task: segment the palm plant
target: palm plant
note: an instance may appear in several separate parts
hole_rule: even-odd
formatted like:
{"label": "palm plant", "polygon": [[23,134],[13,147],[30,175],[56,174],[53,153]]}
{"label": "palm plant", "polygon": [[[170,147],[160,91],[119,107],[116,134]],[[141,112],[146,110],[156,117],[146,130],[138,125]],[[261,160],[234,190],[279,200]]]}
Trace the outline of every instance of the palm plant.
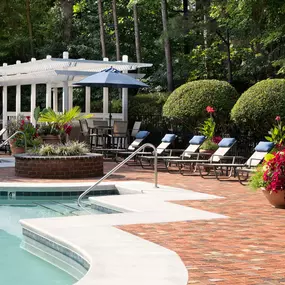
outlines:
{"label": "palm plant", "polygon": [[90,114],[84,115],[80,115],[81,111],[80,107],[76,106],[71,109],[62,113],[57,113],[52,109],[50,107],[45,109],[40,113],[38,121],[40,123],[46,123],[45,128],[45,133],[56,129],[60,131],[61,132],[66,132],[67,128],[69,131],[73,120],[78,120],[90,118],[94,115]]}

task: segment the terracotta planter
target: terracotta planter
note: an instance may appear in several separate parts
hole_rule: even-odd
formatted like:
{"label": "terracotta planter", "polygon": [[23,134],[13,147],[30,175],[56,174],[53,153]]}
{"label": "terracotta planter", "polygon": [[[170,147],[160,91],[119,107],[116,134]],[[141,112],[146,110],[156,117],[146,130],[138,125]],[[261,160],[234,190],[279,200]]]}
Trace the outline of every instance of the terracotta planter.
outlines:
{"label": "terracotta planter", "polygon": [[61,142],[60,137],[59,135],[45,135],[41,136],[42,139],[45,144],[53,144],[51,145],[59,144]]}
{"label": "terracotta planter", "polygon": [[276,208],[285,208],[285,192],[284,190],[276,192],[271,192],[271,193],[263,188],[261,188],[262,191],[265,196],[268,200],[271,205]]}
{"label": "terracotta planter", "polygon": [[12,143],[10,143],[10,147],[11,153],[12,155],[17,154],[25,153],[25,148],[23,147],[18,147],[16,146]]}

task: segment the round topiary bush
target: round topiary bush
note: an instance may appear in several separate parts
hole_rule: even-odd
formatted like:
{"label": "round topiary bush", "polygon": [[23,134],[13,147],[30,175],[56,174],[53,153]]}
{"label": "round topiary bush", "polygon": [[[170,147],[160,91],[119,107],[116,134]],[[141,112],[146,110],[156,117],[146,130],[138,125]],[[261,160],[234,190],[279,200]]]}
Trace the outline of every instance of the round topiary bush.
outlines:
{"label": "round topiary bush", "polygon": [[268,79],[266,80],[260,81],[243,93],[234,106],[231,112],[231,118],[241,130],[250,132],[257,137],[266,135],[277,115],[281,116],[281,118],[285,118],[285,79]]}
{"label": "round topiary bush", "polygon": [[216,110],[215,114],[215,118],[220,122],[228,120],[230,111],[235,103],[239,95],[235,89],[228,83],[224,81],[214,80],[200,80],[194,81],[185,84],[176,89],[168,98],[163,108],[163,116],[180,119],[188,121],[191,127],[196,127],[208,115],[205,111],[207,106],[211,106]]}

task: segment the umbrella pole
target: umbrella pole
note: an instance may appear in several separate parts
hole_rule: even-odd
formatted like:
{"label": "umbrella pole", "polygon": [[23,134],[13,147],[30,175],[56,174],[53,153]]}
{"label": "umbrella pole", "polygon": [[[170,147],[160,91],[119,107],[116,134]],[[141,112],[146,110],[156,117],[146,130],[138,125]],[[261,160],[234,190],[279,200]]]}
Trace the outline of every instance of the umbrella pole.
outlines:
{"label": "umbrella pole", "polygon": [[111,108],[112,110],[112,105],[110,100],[109,103],[109,125],[111,128],[112,117],[112,113],[110,112],[112,112]]}

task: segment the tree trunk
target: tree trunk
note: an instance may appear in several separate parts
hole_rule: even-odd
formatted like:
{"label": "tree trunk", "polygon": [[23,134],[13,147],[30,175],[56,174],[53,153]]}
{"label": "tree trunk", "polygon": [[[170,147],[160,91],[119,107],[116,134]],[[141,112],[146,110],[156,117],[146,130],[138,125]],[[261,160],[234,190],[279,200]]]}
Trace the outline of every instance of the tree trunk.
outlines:
{"label": "tree trunk", "polygon": [[65,43],[69,43],[71,39],[72,30],[72,26],[73,10],[74,0],[60,0],[61,8],[63,15],[63,24],[64,22],[63,29],[63,40]]}
{"label": "tree trunk", "polygon": [[116,0],[112,0],[112,4],[113,16],[114,26],[116,46],[116,59],[119,60],[120,60],[120,46],[118,26],[117,12],[116,5]]}
{"label": "tree trunk", "polygon": [[228,28],[226,32],[227,36],[227,40],[226,44],[227,52],[227,57],[228,73],[228,82],[231,83],[232,83],[233,79],[232,74],[232,64],[231,59],[230,42],[229,33]]}
{"label": "tree trunk", "polygon": [[30,1],[31,0],[26,0],[26,16],[28,28],[29,35],[30,49],[31,53],[31,57],[34,57],[34,53],[33,38],[32,24],[31,20]]}
{"label": "tree trunk", "polygon": [[103,58],[106,57],[106,53],[105,36],[104,22],[103,15],[102,0],[98,0],[98,13],[99,17],[100,33],[100,39],[102,52],[102,56]]}
{"label": "tree trunk", "polygon": [[187,37],[189,30],[188,24],[189,20],[189,10],[188,8],[189,4],[189,0],[183,0],[183,9],[184,27],[184,54],[189,54],[190,52],[190,48],[189,43]]}
{"label": "tree trunk", "polygon": [[173,85],[173,69],[172,65],[171,48],[170,42],[168,34],[167,19],[167,0],[161,0],[162,21],[163,25],[164,41],[164,45],[166,61],[167,71],[167,75],[168,91],[173,91],[174,86]]}
{"label": "tree trunk", "polygon": [[134,22],[135,40],[135,44],[136,52],[137,62],[141,62],[141,54],[140,37],[139,24],[138,13],[137,6],[138,5],[134,4],[133,9]]}

